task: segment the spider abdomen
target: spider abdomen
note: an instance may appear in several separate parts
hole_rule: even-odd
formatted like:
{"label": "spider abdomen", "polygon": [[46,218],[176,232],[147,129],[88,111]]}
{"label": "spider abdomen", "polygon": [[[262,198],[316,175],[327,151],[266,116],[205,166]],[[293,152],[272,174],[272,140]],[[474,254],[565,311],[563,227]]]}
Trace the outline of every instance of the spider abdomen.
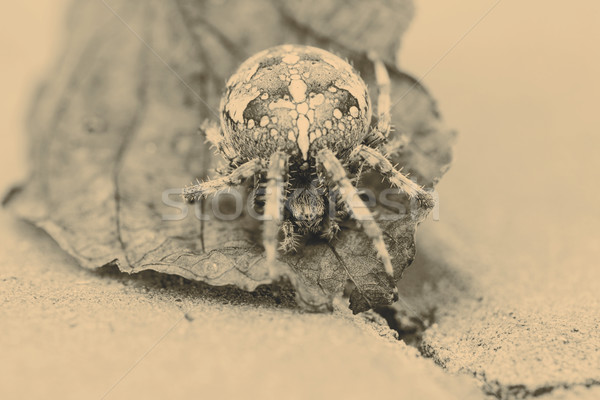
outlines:
{"label": "spider abdomen", "polygon": [[228,82],[221,104],[221,122],[224,139],[243,159],[266,158],[276,150],[283,150],[293,158],[304,160],[314,156],[320,149],[329,148],[336,152],[354,147],[362,141],[369,128],[371,117],[370,100],[365,83],[351,66],[340,58],[324,50],[308,46],[294,45],[284,45],[268,49],[246,60]]}

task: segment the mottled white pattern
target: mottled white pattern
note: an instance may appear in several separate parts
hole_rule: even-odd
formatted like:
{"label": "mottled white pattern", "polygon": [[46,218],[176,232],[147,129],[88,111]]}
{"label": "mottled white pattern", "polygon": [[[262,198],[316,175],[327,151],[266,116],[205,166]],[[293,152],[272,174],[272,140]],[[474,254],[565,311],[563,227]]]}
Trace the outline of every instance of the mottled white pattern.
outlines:
{"label": "mottled white pattern", "polygon": [[[273,147],[290,146],[281,141],[268,143],[282,131],[282,135],[297,145],[298,153],[304,160],[308,160],[312,143],[324,136],[328,136],[329,140],[336,140],[328,135],[341,134],[339,140],[355,140],[361,133],[357,129],[357,123],[366,126],[370,117],[370,106],[364,83],[348,63],[336,56],[320,49],[291,45],[285,45],[271,51],[262,52],[244,63],[228,83],[230,89],[227,100],[223,103],[224,109],[235,125],[230,122],[230,130],[247,129],[250,136],[258,143],[265,141],[264,145]],[[347,104],[341,104],[346,94],[338,94],[342,90],[355,97],[358,104],[349,108]],[[334,79],[326,80],[308,70],[312,66],[323,69],[325,75],[333,73]],[[244,114],[254,99],[258,99],[257,108],[249,111],[246,115],[253,115],[248,119],[244,120]],[[260,67],[264,60],[279,62],[266,69]],[[224,135],[230,140],[235,140],[234,133],[224,129]],[[316,87],[328,88],[324,93],[314,89]],[[314,58],[302,59],[305,53],[311,54]],[[289,94],[279,94],[283,85]],[[314,86],[313,77],[319,86]],[[270,111],[265,113],[265,108]]]}
{"label": "mottled white pattern", "polygon": [[306,83],[302,80],[298,79],[294,80],[292,80],[289,86],[289,91],[295,102],[301,102],[305,100],[306,96],[307,87]]}
{"label": "mottled white pattern", "polygon": [[230,99],[226,106],[226,110],[229,114],[232,119],[236,122],[243,123],[244,121],[243,114],[247,107],[250,102],[258,97],[260,93],[257,88],[253,88],[253,89],[240,95],[234,99]]}
{"label": "mottled white pattern", "polygon": [[308,131],[310,124],[308,120],[305,116],[302,115],[297,118],[298,136],[298,145],[300,149],[305,160],[308,158],[308,153],[310,142],[308,135]]}
{"label": "mottled white pattern", "polygon": [[282,58],[282,60],[284,63],[291,64],[296,64],[299,60],[299,56],[296,54],[292,53]]}

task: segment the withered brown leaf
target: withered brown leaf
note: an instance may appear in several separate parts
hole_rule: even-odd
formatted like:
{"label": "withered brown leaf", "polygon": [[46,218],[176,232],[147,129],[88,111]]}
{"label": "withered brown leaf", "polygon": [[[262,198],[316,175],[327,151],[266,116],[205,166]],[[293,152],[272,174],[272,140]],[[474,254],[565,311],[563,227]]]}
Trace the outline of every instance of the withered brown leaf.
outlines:
{"label": "withered brown leaf", "polygon": [[317,37],[332,39],[336,44],[356,53],[367,53],[371,51],[375,52],[387,62],[394,65],[400,45],[401,38],[413,17],[414,7],[412,0],[384,0],[374,1],[352,0],[334,0],[330,1],[316,0],[299,0],[291,1],[279,0],[280,8],[282,15],[297,24],[308,30]]}
{"label": "withered brown leaf", "polygon": [[[311,19],[290,4],[272,0],[239,0],[209,1],[193,0],[81,2],[74,3],[69,22],[70,37],[63,58],[38,93],[30,118],[32,176],[28,183],[12,191],[5,203],[18,215],[45,230],[84,267],[94,269],[111,263],[126,273],[154,270],[216,285],[234,285],[247,291],[271,282],[259,242],[260,225],[246,217],[231,221],[197,219],[191,207],[187,216],[176,221],[163,219],[176,210],[165,202],[164,192],[208,175],[219,161],[196,130],[205,119],[215,119],[225,80],[246,57],[259,50],[281,43],[306,43],[328,49],[350,60],[370,85],[372,98],[376,97],[372,65],[365,57],[365,46],[380,37],[385,60],[393,60],[391,50],[410,18],[400,18],[392,36],[380,29],[376,19],[361,20],[363,31],[342,32],[352,26],[335,25],[335,31],[322,31],[322,21]],[[350,223],[335,241],[308,243],[296,253],[283,256],[277,267],[294,284],[300,304],[312,310],[330,309],[332,298],[341,292],[349,278],[354,284],[350,307],[356,312],[393,301],[392,289],[368,239]],[[402,98],[392,111],[395,130],[388,149],[393,159],[422,184],[431,188],[450,162],[453,133],[443,128],[433,100],[420,84],[388,63],[393,83],[393,99]],[[427,209],[388,220],[384,217],[398,214],[379,206],[377,211],[398,276],[411,262],[415,254],[414,236],[416,225],[426,216]],[[350,2],[345,18],[353,18],[352,6],[363,8],[379,2]],[[399,1],[402,15],[409,2]],[[179,198],[173,189],[170,199],[175,202]],[[381,181],[377,175],[362,182]]]}

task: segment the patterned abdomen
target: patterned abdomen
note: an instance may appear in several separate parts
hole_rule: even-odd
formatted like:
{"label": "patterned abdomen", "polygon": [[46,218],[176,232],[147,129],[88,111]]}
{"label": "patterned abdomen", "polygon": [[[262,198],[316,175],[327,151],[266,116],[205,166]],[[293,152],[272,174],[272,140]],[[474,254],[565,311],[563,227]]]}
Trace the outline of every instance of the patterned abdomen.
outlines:
{"label": "patterned abdomen", "polygon": [[335,152],[353,147],[361,142],[369,127],[371,116],[371,107],[366,85],[354,69],[342,59],[326,51],[314,47],[295,45],[282,45],[265,50],[245,61],[229,81],[221,103],[221,116],[222,132],[227,143],[242,157],[248,159],[257,157],[266,158],[276,150],[284,150],[293,158],[307,159],[326,146]]}

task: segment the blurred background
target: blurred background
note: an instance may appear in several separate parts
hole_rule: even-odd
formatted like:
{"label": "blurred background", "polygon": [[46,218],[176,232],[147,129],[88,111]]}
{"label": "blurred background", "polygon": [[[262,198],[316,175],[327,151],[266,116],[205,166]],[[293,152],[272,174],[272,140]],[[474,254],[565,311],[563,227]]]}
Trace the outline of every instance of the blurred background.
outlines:
{"label": "blurred background", "polygon": [[[597,185],[600,162],[597,155],[600,143],[599,128],[600,54],[600,3],[589,0],[570,3],[540,1],[518,2],[507,0],[450,2],[429,0],[416,2],[416,16],[405,38],[400,58],[402,67],[422,80],[437,100],[447,124],[459,132],[454,165],[439,185],[441,210],[440,219],[454,226],[469,241],[482,245],[490,252],[507,259],[529,257],[543,264],[566,260],[574,254],[586,262],[597,259],[596,247],[599,191]],[[1,110],[0,186],[4,191],[9,184],[26,177],[27,157],[24,124],[27,108],[35,87],[61,50],[64,14],[68,0],[24,0],[6,5],[0,21],[0,37],[3,55],[0,79],[4,95],[0,99]]]}

